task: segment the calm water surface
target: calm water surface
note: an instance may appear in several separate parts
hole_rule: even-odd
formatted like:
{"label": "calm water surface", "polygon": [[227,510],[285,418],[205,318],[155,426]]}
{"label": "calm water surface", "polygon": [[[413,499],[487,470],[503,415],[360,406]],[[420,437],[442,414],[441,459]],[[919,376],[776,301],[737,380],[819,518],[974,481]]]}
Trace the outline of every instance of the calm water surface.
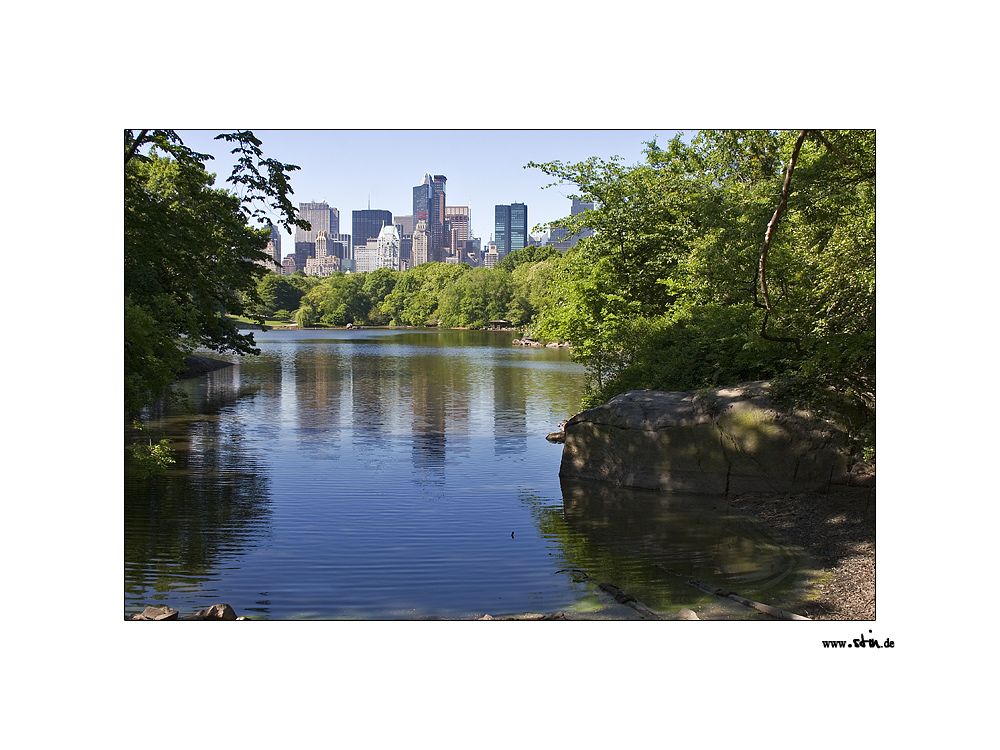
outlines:
{"label": "calm water surface", "polygon": [[[544,439],[562,420],[579,411],[584,371],[563,350],[511,347],[513,334],[463,331],[336,330],[256,332],[262,356],[242,359],[239,366],[178,384],[183,402],[150,415],[149,429],[171,438],[178,462],[163,476],[144,478],[125,472],[125,613],[166,604],[185,614],[217,602],[228,602],[241,614],[263,619],[396,619],[532,612],[593,611],[609,604],[595,582],[610,582],[664,614],[711,604],[711,598],[685,583],[693,576],[761,601],[780,600],[798,581],[806,561],[799,551],[776,544],[758,525],[726,509],[724,499],[622,491],[558,480],[561,447]],[[755,618],[750,610],[725,616]]]}

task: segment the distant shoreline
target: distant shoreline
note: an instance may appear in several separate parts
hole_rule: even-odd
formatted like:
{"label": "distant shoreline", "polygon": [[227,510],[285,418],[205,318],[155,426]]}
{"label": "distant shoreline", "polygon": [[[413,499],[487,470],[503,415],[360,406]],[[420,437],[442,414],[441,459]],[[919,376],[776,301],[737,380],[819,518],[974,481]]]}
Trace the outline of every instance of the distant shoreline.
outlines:
{"label": "distant shoreline", "polygon": [[451,331],[464,330],[472,330],[484,332],[501,332],[516,333],[521,329],[516,327],[502,328],[476,328],[460,327],[452,328],[436,326],[393,326],[387,325],[383,326],[373,325],[331,326],[321,326],[301,327],[295,324],[283,325],[267,325],[261,326],[240,323],[239,330],[256,331],[261,330],[265,331],[276,330],[280,331],[293,330],[317,330],[332,331],[355,330],[447,330]]}

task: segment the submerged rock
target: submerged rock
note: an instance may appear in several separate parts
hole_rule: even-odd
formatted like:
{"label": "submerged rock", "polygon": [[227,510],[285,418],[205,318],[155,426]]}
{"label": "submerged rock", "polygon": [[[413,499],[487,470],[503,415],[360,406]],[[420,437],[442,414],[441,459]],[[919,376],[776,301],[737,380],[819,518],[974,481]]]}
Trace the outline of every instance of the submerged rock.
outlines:
{"label": "submerged rock", "polygon": [[849,436],[830,421],[820,419],[806,411],[780,408],[772,402],[769,383],[762,381],[706,391],[668,392],[645,390],[622,393],[601,406],[580,413],[567,421],[559,476],[602,482],[617,486],[683,492],[722,494],[762,491],[813,491],[844,487],[874,487],[874,475],[854,456]]}

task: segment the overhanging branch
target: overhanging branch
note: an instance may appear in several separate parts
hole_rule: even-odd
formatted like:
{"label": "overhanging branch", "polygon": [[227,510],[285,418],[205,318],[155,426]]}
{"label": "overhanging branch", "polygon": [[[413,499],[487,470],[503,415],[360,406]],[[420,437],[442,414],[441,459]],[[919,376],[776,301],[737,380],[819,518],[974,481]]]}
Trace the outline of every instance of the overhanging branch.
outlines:
{"label": "overhanging branch", "polygon": [[820,130],[811,130],[810,132],[814,134],[829,151],[837,156],[844,163],[858,170],[863,180],[875,176],[875,171],[865,172],[852,160],[846,156],[827,139]]}
{"label": "overhanging branch", "polygon": [[797,355],[802,355],[801,343],[801,339],[796,337],[783,337],[773,336],[767,333],[766,328],[770,311],[766,310],[765,311],[759,336],[760,335],[763,339],[770,341],[784,343],[790,343],[794,345]]}
{"label": "overhanging branch", "polygon": [[807,130],[801,130],[796,142],[787,167],[781,195],[781,199],[767,227],[759,261],[759,279],[765,307],[769,311],[773,310],[768,290],[766,276],[766,264],[768,252],[778,223],[787,206],[792,175],[799,152],[807,134]]}
{"label": "overhanging branch", "polygon": [[126,151],[125,158],[125,164],[127,164],[135,154],[141,144],[142,145],[144,142],[145,135],[149,131],[144,129],[140,131],[139,135],[134,140],[129,150]]}

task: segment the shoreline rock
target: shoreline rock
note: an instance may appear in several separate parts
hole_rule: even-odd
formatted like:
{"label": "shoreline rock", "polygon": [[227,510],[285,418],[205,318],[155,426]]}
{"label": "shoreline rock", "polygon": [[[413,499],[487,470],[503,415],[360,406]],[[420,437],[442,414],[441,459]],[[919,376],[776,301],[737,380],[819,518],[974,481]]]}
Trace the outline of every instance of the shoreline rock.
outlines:
{"label": "shoreline rock", "polygon": [[234,366],[235,363],[223,360],[216,359],[200,355],[192,355],[185,358],[184,362],[185,368],[177,376],[178,380],[193,378],[218,370]]}
{"label": "shoreline rock", "polygon": [[513,346],[531,347],[560,348],[569,348],[569,344],[566,342],[553,342],[543,343],[530,337],[525,337],[521,339],[516,338],[511,341]]}
{"label": "shoreline rock", "polygon": [[622,487],[726,495],[750,492],[853,491],[874,492],[874,469],[859,459],[847,434],[831,421],[819,419],[805,410],[780,408],[770,397],[770,382],[760,381],[705,391],[667,392],[647,390],[624,392],[604,404],[576,415],[567,421],[559,477],[596,481]]}
{"label": "shoreline rock", "polygon": [[171,607],[166,605],[159,607],[148,606],[140,613],[125,617],[125,621],[244,621],[250,618],[237,616],[234,610],[229,604],[219,603],[200,610],[193,615],[182,616]]}

